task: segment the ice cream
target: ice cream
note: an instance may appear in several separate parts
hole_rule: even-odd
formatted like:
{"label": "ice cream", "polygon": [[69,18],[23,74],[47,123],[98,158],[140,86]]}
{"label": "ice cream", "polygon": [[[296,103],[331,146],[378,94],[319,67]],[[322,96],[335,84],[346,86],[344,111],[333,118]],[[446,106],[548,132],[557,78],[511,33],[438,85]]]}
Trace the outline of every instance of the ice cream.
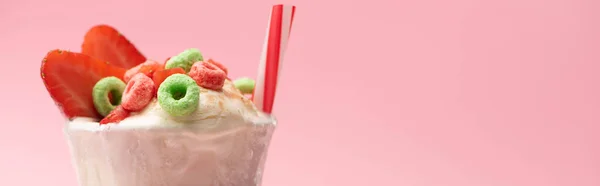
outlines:
{"label": "ice cream", "polygon": [[[129,70],[125,74],[130,74],[129,81],[123,91],[121,102],[106,118],[99,122],[93,120],[77,117],[68,124],[67,133],[71,142],[76,167],[79,174],[79,180],[82,185],[90,186],[99,185],[120,186],[225,185],[259,185],[269,140],[275,125],[274,119],[258,110],[251,101],[230,81],[224,78],[224,71],[216,65],[208,66],[217,62],[204,62],[196,49],[192,53],[187,50],[175,57],[190,58],[185,55],[193,55],[192,60],[177,60],[188,64],[181,64],[176,67],[186,67],[189,75],[175,73],[160,81],[152,81],[140,70],[149,64],[159,72],[161,67],[153,61],[147,61]],[[187,80],[197,93],[189,88],[183,92],[183,98],[175,101],[176,92],[168,92],[178,88],[177,78]],[[182,114],[177,110],[167,110],[188,103],[196,104],[189,113]],[[117,120],[108,119],[112,113],[129,113],[123,117],[116,115]],[[98,101],[108,94],[97,94],[101,97],[94,97],[95,105],[99,105]],[[160,84],[159,88],[152,86],[155,82]],[[96,92],[109,90],[99,88]],[[205,72],[198,72],[200,68],[204,68]],[[165,69],[172,63],[166,62]],[[195,74],[202,77],[194,79]],[[215,75],[222,75],[221,80]]]}
{"label": "ice cream", "polygon": [[[73,158],[78,174],[79,184],[87,186],[176,186],[199,185],[260,185],[268,143],[276,123],[270,116],[258,110],[250,100],[229,80],[224,80],[223,85],[216,90],[199,87],[197,108],[191,113],[180,116],[175,116],[165,111],[155,96],[140,111],[132,112],[126,117],[117,122],[100,123],[92,118],[84,117],[76,117],[67,124],[66,132],[70,141]],[[127,87],[132,87],[130,82]]]}
{"label": "ice cream", "polygon": [[227,77],[228,69],[222,64],[211,59],[204,59],[198,49],[187,49],[163,62],[146,59],[135,47],[112,27],[101,25],[91,29],[86,36],[81,53],[58,50],[50,51],[42,61],[41,76],[50,95],[68,119],[65,129],[80,185],[85,186],[249,186],[260,185],[268,145],[276,122],[271,116],[259,110],[248,97],[255,83],[245,78],[235,83]]}

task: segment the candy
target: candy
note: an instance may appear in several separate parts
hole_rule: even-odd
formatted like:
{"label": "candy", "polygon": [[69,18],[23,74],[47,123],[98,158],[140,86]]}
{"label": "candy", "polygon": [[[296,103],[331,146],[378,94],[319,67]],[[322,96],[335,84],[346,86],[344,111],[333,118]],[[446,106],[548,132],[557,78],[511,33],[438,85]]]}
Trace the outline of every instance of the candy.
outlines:
{"label": "candy", "polygon": [[123,120],[129,116],[130,114],[130,112],[125,109],[121,106],[118,106],[103,119],[99,122],[102,126],[102,124],[117,123]]}
{"label": "candy", "polygon": [[106,77],[98,81],[93,88],[92,94],[94,106],[95,106],[96,110],[100,115],[105,116],[109,114],[117,106],[121,103],[122,92],[123,92],[126,86],[124,82],[123,82],[117,77],[112,76],[110,77]]}
{"label": "candy", "polygon": [[243,94],[249,94],[253,93],[255,85],[255,81],[252,79],[245,77],[237,79],[234,82],[235,87],[240,90]]}
{"label": "candy", "polygon": [[176,56],[170,58],[165,65],[165,69],[178,68],[176,67],[182,68],[187,72],[189,72],[191,67],[194,63],[199,61],[203,61],[203,59],[202,55],[198,49],[192,48],[184,51]]}
{"label": "candy", "polygon": [[154,82],[156,88],[158,88],[163,81],[168,77],[174,74],[185,74],[185,71],[181,68],[173,68],[171,69],[167,69],[159,70],[155,72],[152,78]]}
{"label": "candy", "polygon": [[162,64],[156,61],[148,60],[147,61],[132,68],[126,71],[124,78],[125,82],[129,82],[130,79],[137,74],[140,73],[144,74],[149,77],[152,77],[153,73],[158,70],[162,69]]}
{"label": "candy", "polygon": [[121,106],[122,104],[123,108],[129,111],[139,111],[146,107],[150,102],[154,96],[155,84],[150,78],[143,74],[137,74],[131,79],[127,85],[123,94]]}
{"label": "candy", "polygon": [[219,68],[215,65],[207,62],[201,62],[199,63],[195,63],[192,67],[189,73],[188,73],[190,77],[196,81],[199,86],[209,89],[214,90],[219,90],[223,87],[226,77],[227,77],[224,71]]}
{"label": "candy", "polygon": [[200,88],[193,79],[188,76],[184,74],[174,74],[165,79],[165,80],[159,87],[157,94],[159,104],[163,110],[171,115],[176,116],[184,116],[190,114],[196,110],[198,106],[200,97],[199,96],[200,92]]}
{"label": "candy", "polygon": [[208,59],[206,62],[210,63],[216,66],[225,72],[226,76],[228,73],[228,69],[222,64],[211,59]]}

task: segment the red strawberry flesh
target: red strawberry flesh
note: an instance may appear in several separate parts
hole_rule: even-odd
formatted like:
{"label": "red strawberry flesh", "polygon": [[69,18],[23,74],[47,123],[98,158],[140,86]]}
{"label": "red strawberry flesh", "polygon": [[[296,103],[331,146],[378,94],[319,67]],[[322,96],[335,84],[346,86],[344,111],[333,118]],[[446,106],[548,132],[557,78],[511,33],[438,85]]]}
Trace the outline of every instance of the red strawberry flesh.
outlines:
{"label": "red strawberry flesh", "polygon": [[85,36],[82,48],[82,53],[101,60],[110,62],[112,64],[125,69],[129,69],[138,65],[146,61],[146,59],[127,38],[122,35],[115,29],[107,25],[99,25],[90,29]]}
{"label": "red strawberry flesh", "polygon": [[55,102],[60,108],[67,118],[80,117],[89,117],[99,119],[102,118],[95,109],[92,97],[92,91],[96,82],[105,77],[112,76],[122,79],[125,72],[124,69],[110,65],[105,62],[83,54],[59,50],[54,50],[49,52],[43,60],[41,67],[41,75],[44,83],[49,93]]}

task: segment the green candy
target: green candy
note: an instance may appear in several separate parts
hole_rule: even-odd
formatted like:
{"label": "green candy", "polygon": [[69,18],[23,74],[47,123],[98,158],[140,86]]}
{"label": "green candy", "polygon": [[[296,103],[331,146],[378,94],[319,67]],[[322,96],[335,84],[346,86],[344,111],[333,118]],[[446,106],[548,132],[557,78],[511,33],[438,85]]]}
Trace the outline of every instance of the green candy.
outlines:
{"label": "green candy", "polygon": [[173,74],[164,80],[159,87],[157,94],[158,101],[162,109],[171,115],[176,116],[184,116],[190,114],[196,110],[198,106],[200,97],[199,98],[200,89],[195,80],[187,75],[183,74]]}
{"label": "green candy", "polygon": [[241,78],[239,78],[234,81],[234,84],[236,88],[240,90],[243,94],[249,94],[253,93],[255,86],[255,81],[252,79],[245,77]]}
{"label": "green candy", "polygon": [[195,48],[191,48],[184,51],[179,54],[178,55],[171,58],[166,62],[165,69],[178,68],[183,68],[186,72],[190,72],[191,67],[194,63],[199,61],[203,61],[203,57],[199,50]]}
{"label": "green candy", "polygon": [[[97,82],[93,88],[92,97],[93,95],[93,102],[97,112],[103,116],[107,115],[119,105],[120,105],[121,101],[122,94],[125,88],[126,88],[126,84],[117,77],[112,76],[110,77],[106,77]],[[112,100],[108,97],[110,93]]]}

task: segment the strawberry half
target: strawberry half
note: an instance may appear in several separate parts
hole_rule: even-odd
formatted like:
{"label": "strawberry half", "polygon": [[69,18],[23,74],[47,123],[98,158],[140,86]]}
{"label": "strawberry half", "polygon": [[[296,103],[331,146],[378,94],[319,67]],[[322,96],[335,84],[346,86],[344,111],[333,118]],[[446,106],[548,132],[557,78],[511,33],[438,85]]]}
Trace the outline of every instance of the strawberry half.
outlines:
{"label": "strawberry half", "polygon": [[69,119],[77,116],[82,117],[88,117],[100,119],[101,117],[95,109],[92,97],[92,91],[96,82],[105,77],[112,76],[122,79],[126,69],[113,66],[102,61],[83,54],[59,50],[54,50],[49,52],[43,60],[41,67],[41,76],[48,91],[53,99],[62,111]]}
{"label": "strawberry half", "polygon": [[136,48],[133,44],[115,29],[107,25],[99,25],[92,28],[86,33],[82,47],[82,53],[101,60],[103,61],[107,61],[112,64],[125,69],[129,69],[138,65],[146,61],[146,59]]}

